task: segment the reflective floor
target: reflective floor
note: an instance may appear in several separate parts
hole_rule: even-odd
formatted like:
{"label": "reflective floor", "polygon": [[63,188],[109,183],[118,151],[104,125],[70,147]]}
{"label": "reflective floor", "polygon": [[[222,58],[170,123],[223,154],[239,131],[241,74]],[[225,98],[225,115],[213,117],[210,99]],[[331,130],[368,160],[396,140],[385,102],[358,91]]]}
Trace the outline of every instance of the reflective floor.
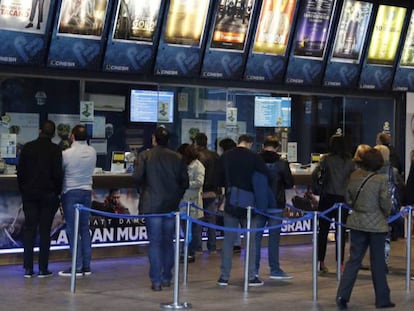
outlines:
{"label": "reflective floor", "polygon": [[[334,299],[337,285],[335,270],[334,244],[330,243],[328,247],[327,264],[332,272],[318,278],[318,299],[314,302],[312,298],[312,248],[311,244],[285,246],[281,246],[281,267],[295,278],[289,281],[270,280],[266,260],[266,248],[262,249],[261,277],[266,283],[261,287],[250,288],[246,294],[243,290],[243,254],[235,254],[233,260],[233,268],[229,286],[224,288],[215,285],[219,276],[220,254],[197,254],[195,263],[189,264],[188,281],[186,287],[180,282],[178,295],[174,295],[173,287],[164,289],[160,292],[152,292],[148,278],[148,263],[144,247],[137,247],[137,255],[112,259],[95,259],[92,266],[93,275],[77,279],[75,293],[70,292],[70,278],[57,276],[58,271],[68,267],[70,262],[51,262],[50,269],[55,273],[51,278],[43,279],[36,278],[28,279],[23,278],[23,270],[20,265],[0,266],[0,310],[77,310],[81,311],[98,310],[161,310],[160,303],[172,304],[173,309],[179,309],[184,302],[191,304],[193,310],[321,310],[337,310]],[[398,305],[392,310],[414,310],[414,289],[406,292],[405,275],[405,241],[392,242],[391,270],[388,276],[393,301]],[[348,306],[348,310],[375,310],[373,289],[369,270],[361,270]],[[414,288],[414,280],[410,284]]]}

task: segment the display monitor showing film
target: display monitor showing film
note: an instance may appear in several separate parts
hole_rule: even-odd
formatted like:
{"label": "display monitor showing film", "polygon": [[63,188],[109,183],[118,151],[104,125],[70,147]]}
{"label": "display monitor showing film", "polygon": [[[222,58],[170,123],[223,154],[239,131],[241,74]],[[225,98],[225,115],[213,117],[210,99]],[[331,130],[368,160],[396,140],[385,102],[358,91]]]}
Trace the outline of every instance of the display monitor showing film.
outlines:
{"label": "display monitor showing film", "polygon": [[130,105],[129,109],[130,115],[129,121],[132,122],[167,123],[173,123],[174,99],[174,92],[170,91],[135,90],[136,89],[131,90],[130,99]]}
{"label": "display monitor showing film", "polygon": [[291,127],[291,97],[275,97],[255,96],[254,113],[254,127]]}
{"label": "display monitor showing film", "polygon": [[372,3],[352,0],[346,0],[343,5],[335,39],[335,41],[331,60],[336,61],[354,63],[360,63],[363,48],[372,11],[373,5]]}
{"label": "display monitor showing film", "polygon": [[368,64],[383,65],[387,65],[392,66],[394,63],[406,14],[407,10],[406,8],[393,6],[381,5],[380,4],[376,18],[372,36],[370,42],[368,53],[367,62]]}
{"label": "display monitor showing film", "polygon": [[292,27],[292,22],[296,6],[297,0],[287,0],[283,1],[279,0],[264,0],[262,6],[253,48],[253,53],[262,53],[278,55],[285,55],[287,48],[290,34]]}
{"label": "display monitor showing film", "polygon": [[405,40],[400,61],[400,66],[403,67],[414,67],[414,10],[411,15],[410,23],[409,26]]}

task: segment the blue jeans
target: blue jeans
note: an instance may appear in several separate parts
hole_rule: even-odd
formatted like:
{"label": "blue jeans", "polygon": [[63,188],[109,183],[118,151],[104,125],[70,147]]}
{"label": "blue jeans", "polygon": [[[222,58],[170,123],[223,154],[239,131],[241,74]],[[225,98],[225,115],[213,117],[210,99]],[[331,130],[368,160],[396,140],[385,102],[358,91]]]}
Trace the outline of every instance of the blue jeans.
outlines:
{"label": "blue jeans", "polygon": [[[232,266],[233,248],[235,242],[240,234],[239,232],[228,231],[224,230],[224,236],[223,245],[221,257],[221,278],[229,281]],[[255,232],[251,232],[250,237],[249,257],[248,276],[250,280],[255,278],[255,243]],[[224,212],[224,227],[235,228],[239,228],[239,223],[242,228],[246,228],[247,220],[234,217]],[[254,216],[251,222],[251,228],[256,228],[256,221]]]}
{"label": "blue jeans", "polygon": [[175,228],[175,217],[167,217],[150,217],[146,218],[146,225],[148,238],[150,243],[148,254],[150,265],[149,276],[153,285],[160,285],[164,282],[170,282],[172,278],[172,269],[174,265],[174,241],[173,243]]}
{"label": "blue jeans", "polygon": [[[279,264],[279,248],[281,227],[276,229],[269,230],[268,245],[268,261],[270,269],[270,274],[276,274],[281,272]],[[281,224],[281,219],[276,219],[261,215],[255,215],[257,228],[263,228],[267,224],[268,227],[276,226]],[[263,234],[263,230],[256,233],[256,274],[260,273],[259,272],[261,255],[261,243]],[[283,212],[279,212],[271,213],[268,214],[274,217],[281,217]]]}
{"label": "blue jeans", "polygon": [[[81,204],[89,208],[91,207],[91,198],[92,192],[88,190],[74,189],[76,190],[71,190],[63,194],[61,198],[66,225],[66,231],[69,241],[71,252],[73,254],[74,231],[75,213],[75,204]],[[79,231],[76,264],[76,269],[90,269],[91,255],[91,237],[89,227],[89,219],[90,213],[85,211],[81,211],[79,219]]]}
{"label": "blue jeans", "polygon": [[[203,205],[204,209],[208,210],[210,213],[205,212],[204,215],[205,222],[215,225],[216,223],[216,217],[217,207],[215,203],[215,198],[203,198]],[[208,251],[216,251],[216,230],[212,228],[207,228],[207,234],[208,238],[207,243],[207,247]]]}

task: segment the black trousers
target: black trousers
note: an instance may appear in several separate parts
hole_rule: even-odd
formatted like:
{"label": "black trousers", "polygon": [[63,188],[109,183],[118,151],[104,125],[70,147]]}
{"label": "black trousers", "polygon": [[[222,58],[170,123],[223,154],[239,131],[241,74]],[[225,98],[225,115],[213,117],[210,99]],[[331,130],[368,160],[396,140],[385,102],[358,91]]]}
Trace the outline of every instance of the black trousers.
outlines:
{"label": "black trousers", "polygon": [[340,297],[347,301],[349,301],[357,276],[359,270],[367,249],[369,246],[370,254],[370,263],[371,275],[374,287],[375,295],[375,302],[376,306],[386,305],[386,304],[390,303],[390,291],[387,283],[386,274],[386,267],[384,253],[384,245],[387,232],[379,233],[367,232],[355,230],[351,230],[350,260],[346,264],[345,269],[340,282],[337,293],[337,298]]}
{"label": "black trousers", "polygon": [[24,269],[33,269],[33,259],[34,249],[37,234],[39,231],[39,271],[47,271],[48,267],[50,244],[51,238],[50,236],[52,223],[58,208],[58,196],[53,193],[43,193],[38,195],[27,197],[23,196],[23,209],[25,217],[23,242],[24,244]]}

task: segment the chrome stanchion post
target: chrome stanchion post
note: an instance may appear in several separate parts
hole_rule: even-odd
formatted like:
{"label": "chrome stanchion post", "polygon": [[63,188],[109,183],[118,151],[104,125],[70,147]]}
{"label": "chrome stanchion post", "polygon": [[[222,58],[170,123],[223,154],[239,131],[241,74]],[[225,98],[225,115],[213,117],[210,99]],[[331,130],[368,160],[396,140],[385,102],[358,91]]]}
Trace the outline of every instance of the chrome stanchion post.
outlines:
{"label": "chrome stanchion post", "polygon": [[190,202],[187,202],[186,211],[186,217],[187,215],[186,224],[186,231],[184,243],[184,250],[183,254],[184,258],[183,267],[183,285],[187,285],[188,271],[188,255],[189,237],[189,233],[191,229],[191,223],[189,219],[190,213]]}
{"label": "chrome stanchion post", "polygon": [[312,298],[313,296],[313,301],[317,301],[318,291],[318,266],[317,268],[318,262],[317,251],[318,245],[317,241],[318,225],[318,212],[316,211],[314,212],[313,213],[313,235],[312,233],[313,240],[312,265],[312,277],[313,291]]}
{"label": "chrome stanchion post", "polygon": [[412,206],[409,207],[407,223],[406,246],[406,291],[410,293],[411,283],[410,279],[411,277],[411,250],[412,242],[411,244],[412,224]]}
{"label": "chrome stanchion post", "polygon": [[75,211],[74,227],[73,238],[72,261],[71,272],[71,292],[73,293],[75,292],[76,284],[76,266],[77,250],[78,242],[79,222],[80,213],[79,208],[80,204],[76,204],[74,205]]}
{"label": "chrome stanchion post", "polygon": [[343,240],[342,231],[342,203],[338,203],[338,224],[334,225],[336,226],[336,235],[337,241],[336,245],[337,249],[337,279],[339,282],[341,278],[342,250],[342,238]]}
{"label": "chrome stanchion post", "polygon": [[181,303],[178,302],[179,290],[179,255],[180,233],[180,213],[176,211],[175,218],[175,257],[174,278],[174,282],[173,303],[161,303],[160,306],[163,309],[188,309],[192,307],[190,303],[185,302]]}
{"label": "chrome stanchion post", "polygon": [[247,210],[247,222],[246,226],[247,230],[246,235],[246,246],[245,257],[244,276],[244,292],[248,292],[248,277],[249,277],[248,273],[249,267],[250,247],[251,239],[250,241],[251,234],[250,230],[251,226],[251,211],[252,207],[248,205]]}

